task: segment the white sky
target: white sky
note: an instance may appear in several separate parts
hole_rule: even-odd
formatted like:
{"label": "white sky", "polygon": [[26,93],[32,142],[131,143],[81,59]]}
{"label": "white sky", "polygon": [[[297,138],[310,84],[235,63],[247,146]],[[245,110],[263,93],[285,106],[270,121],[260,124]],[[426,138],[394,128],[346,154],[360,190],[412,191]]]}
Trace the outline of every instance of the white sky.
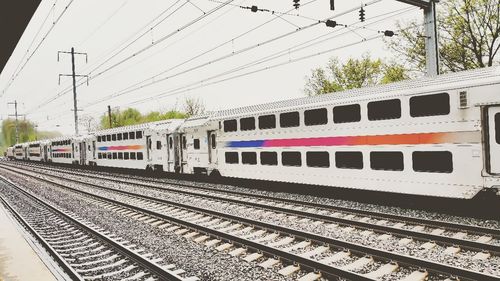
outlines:
{"label": "white sky", "polygon": [[[58,74],[71,74],[71,57],[63,54],[57,62],[57,51],[68,51],[74,46],[76,52],[87,52],[90,58],[86,65],[84,57],[76,56],[76,74],[86,74],[118,51],[122,43],[127,42],[148,30],[147,34],[91,74],[90,86],[82,85],[77,90],[80,116],[89,115],[99,118],[106,110],[108,105],[122,109],[132,106],[143,112],[154,110],[165,111],[176,107],[180,109],[186,97],[200,97],[209,111],[304,96],[305,76],[310,74],[311,69],[325,65],[333,55],[344,60],[368,52],[374,57],[396,59],[386,48],[382,39],[377,39],[234,79],[194,89],[200,81],[217,74],[230,71],[228,75],[219,77],[207,83],[340,47],[377,35],[378,30],[395,29],[395,22],[423,18],[421,10],[393,0],[382,0],[366,7],[366,23],[385,18],[379,15],[408,8],[409,10],[358,30],[358,10],[334,18],[339,23],[351,25],[350,30],[343,27],[329,28],[323,23],[245,52],[240,53],[202,67],[198,66],[268,40],[352,9],[359,8],[362,1],[356,0],[346,1],[337,0],[335,13],[329,10],[329,0],[301,1],[302,7],[280,17],[264,12],[253,13],[248,10],[228,5],[183,30],[175,32],[180,28],[200,16],[221,4],[217,1],[203,0],[191,0],[190,4],[184,0],[74,0],[56,26],[0,99],[0,112],[2,119],[13,113],[13,107],[6,104],[17,99],[19,114],[27,113],[27,118],[38,124],[40,130],[58,130],[67,135],[74,132],[72,91],[40,108],[39,105],[71,86],[71,77],[61,77],[61,85],[58,85]],[[71,0],[57,0],[53,10],[54,0],[43,0],[0,77],[0,91],[5,90],[16,68],[27,60],[21,61],[35,35],[48,14],[48,20],[35,40],[31,52]],[[183,64],[156,78],[175,76],[161,82],[110,100],[95,102],[182,63]],[[231,3],[246,6],[256,5],[260,8],[283,12],[292,9],[292,0],[265,1],[261,0],[236,0]],[[153,29],[143,27],[175,2],[176,4],[166,15],[178,9],[174,14]],[[283,56],[237,72],[232,69],[284,50]],[[292,46],[309,42],[322,35],[322,39],[334,38],[293,53]],[[99,76],[95,75],[146,47],[150,48]],[[188,63],[184,62],[225,42],[229,43]],[[233,41],[231,39],[273,18],[269,23]],[[191,85],[188,90],[180,93],[173,90],[186,85]],[[163,97],[154,97],[162,93],[171,94]],[[194,71],[179,73],[195,67]],[[129,105],[138,100],[145,100],[140,103]],[[158,42],[164,36],[168,36],[164,41]]]}

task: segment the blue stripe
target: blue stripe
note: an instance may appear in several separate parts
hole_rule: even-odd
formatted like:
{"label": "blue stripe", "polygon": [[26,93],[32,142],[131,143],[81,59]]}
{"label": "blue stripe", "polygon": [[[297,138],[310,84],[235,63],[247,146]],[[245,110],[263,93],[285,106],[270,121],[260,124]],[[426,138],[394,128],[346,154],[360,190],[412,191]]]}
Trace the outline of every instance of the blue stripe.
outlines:
{"label": "blue stripe", "polygon": [[226,143],[226,147],[239,148],[258,147],[262,147],[265,141],[263,140],[252,140],[250,141],[230,141]]}

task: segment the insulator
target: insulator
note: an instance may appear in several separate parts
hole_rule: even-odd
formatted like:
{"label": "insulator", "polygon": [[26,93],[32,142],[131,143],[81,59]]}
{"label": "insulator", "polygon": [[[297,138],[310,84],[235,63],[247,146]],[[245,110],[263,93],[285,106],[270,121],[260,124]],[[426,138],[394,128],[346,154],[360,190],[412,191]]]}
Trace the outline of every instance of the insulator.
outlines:
{"label": "insulator", "polygon": [[384,36],[391,37],[392,37],[396,34],[392,31],[390,30],[386,30],[382,33],[384,33]]}
{"label": "insulator", "polygon": [[255,6],[251,6],[251,11],[253,12],[257,12],[258,11],[258,7],[254,5]]}
{"label": "insulator", "polygon": [[337,22],[335,21],[329,20],[328,19],[325,23],[327,27],[331,27],[333,28],[337,26]]}

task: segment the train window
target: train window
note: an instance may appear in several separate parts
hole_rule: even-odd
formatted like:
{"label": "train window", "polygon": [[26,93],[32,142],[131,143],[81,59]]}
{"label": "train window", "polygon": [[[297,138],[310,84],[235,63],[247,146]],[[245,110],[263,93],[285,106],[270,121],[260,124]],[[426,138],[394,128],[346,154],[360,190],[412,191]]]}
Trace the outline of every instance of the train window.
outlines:
{"label": "train window", "polygon": [[117,154],[118,153],[114,152],[113,152],[112,156],[113,154],[113,159],[117,159],[118,157],[117,158]]}
{"label": "train window", "polygon": [[234,120],[225,120],[224,123],[224,132],[232,132],[237,131],[237,121],[233,119]]}
{"label": "train window", "polygon": [[143,153],[141,152],[137,152],[137,160],[143,160]]}
{"label": "train window", "polygon": [[271,129],[276,128],[276,116],[274,115],[264,115],[266,116],[262,116],[258,117],[259,125],[259,129]]}
{"label": "train window", "polygon": [[112,141],[116,141],[117,139],[116,134],[112,134]]}
{"label": "train window", "polygon": [[278,163],[277,157],[277,153],[275,152],[261,152],[260,155],[260,159],[261,165],[271,165],[276,166]]}
{"label": "train window", "polygon": [[335,155],[336,167],[342,169],[363,169],[363,157],[362,152],[336,152]]}
{"label": "train window", "polygon": [[194,149],[198,150],[199,148],[200,150],[200,140],[198,139],[194,139],[193,141],[193,145]]}
{"label": "train window", "polygon": [[253,117],[250,117],[246,118],[241,118],[240,121],[240,130],[244,131],[255,130],[256,126],[255,125],[255,118]]}
{"label": "train window", "polygon": [[161,141],[157,141],[156,144],[156,148],[157,150],[161,150],[162,148],[162,146]]}
{"label": "train window", "polygon": [[135,132],[129,132],[129,139],[132,139],[130,140],[135,139]]}
{"label": "train window", "polygon": [[123,133],[123,140],[128,140],[129,136],[129,134],[127,133]]}
{"label": "train window", "polygon": [[130,152],[130,159],[132,160],[136,160],[136,153],[134,152]]}
{"label": "train window", "polygon": [[320,108],[322,109],[306,110],[304,113],[304,121],[306,126],[311,126],[327,124],[328,122],[328,112],[326,108]]}
{"label": "train window", "polygon": [[401,101],[398,99],[394,99],[390,100],[386,100],[373,102],[368,102],[368,119],[371,121],[378,120],[382,120],[397,119],[401,118]]}
{"label": "train window", "polygon": [[124,152],[124,160],[129,160],[129,152]]}
{"label": "train window", "polygon": [[242,164],[255,165],[257,164],[257,156],[256,152],[242,152]]}
{"label": "train window", "polygon": [[171,136],[169,139],[169,146],[171,150],[173,147],[173,139]]}
{"label": "train window", "polygon": [[109,141],[107,142],[111,141],[111,135],[107,135],[106,137],[106,141]]}
{"label": "train window", "polygon": [[118,141],[122,140],[122,134],[120,133],[118,134],[117,135],[117,139]]}
{"label": "train window", "polygon": [[123,159],[123,152],[118,152],[118,159]]}
{"label": "train window", "polygon": [[237,164],[239,163],[239,159],[238,154],[237,152],[225,152],[225,162],[228,164]]}
{"label": "train window", "polygon": [[359,122],[361,119],[361,108],[359,104],[351,104],[353,105],[337,106],[333,108],[333,113],[334,123],[344,123]]}
{"label": "train window", "polygon": [[420,96],[410,97],[410,115],[413,117],[422,117],[429,116],[446,115],[450,113],[450,99],[448,93],[444,93],[440,94],[437,94]]}
{"label": "train window", "polygon": [[97,142],[101,142],[101,136],[97,136]]}
{"label": "train window", "polygon": [[217,144],[216,140],[216,136],[217,135],[213,134],[211,136],[211,145],[212,149],[216,149]]}
{"label": "train window", "polygon": [[102,154],[100,153],[98,153],[98,159],[102,159]]}
{"label": "train window", "polygon": [[330,167],[330,162],[329,153],[327,152],[307,152],[306,155],[306,162],[308,167],[315,167],[326,168]]}
{"label": "train window", "polygon": [[113,153],[109,152],[107,154],[107,159],[112,159],[112,154]]}
{"label": "train window", "polygon": [[371,169],[376,170],[401,171],[405,170],[404,169],[403,152],[370,152],[370,161]]}
{"label": "train window", "polygon": [[496,113],[498,114],[495,114],[495,130],[496,140],[497,144],[500,144],[500,113]]}
{"label": "train window", "polygon": [[282,155],[282,165],[285,166],[300,166],[302,165],[301,154],[300,152],[282,152],[281,157]]}
{"label": "train window", "polygon": [[185,136],[184,137],[183,135],[182,140],[183,149],[186,149],[187,147],[187,140]]}
{"label": "train window", "polygon": [[284,128],[293,127],[298,127],[300,124],[300,117],[299,112],[291,112],[287,113],[284,113],[280,114],[280,127]]}
{"label": "train window", "polygon": [[141,139],[142,137],[142,131],[137,131],[136,134],[136,139]]}
{"label": "train window", "polygon": [[414,151],[413,154],[413,167],[414,171],[419,172],[444,173],[452,173],[453,169],[452,153],[448,151]]}

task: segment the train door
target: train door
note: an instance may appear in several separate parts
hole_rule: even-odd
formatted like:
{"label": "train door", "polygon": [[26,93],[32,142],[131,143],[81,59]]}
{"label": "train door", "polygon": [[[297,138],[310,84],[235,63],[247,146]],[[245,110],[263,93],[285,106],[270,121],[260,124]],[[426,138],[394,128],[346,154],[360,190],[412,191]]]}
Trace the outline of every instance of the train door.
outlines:
{"label": "train door", "polygon": [[217,144],[217,140],[216,131],[208,131],[208,139],[209,141],[208,146],[208,150],[209,164],[215,164],[217,161],[217,156],[216,152]]}
{"label": "train door", "polygon": [[152,161],[152,151],[151,153],[152,147],[152,143],[151,136],[146,136],[147,150],[147,161]]}
{"label": "train door", "polygon": [[492,174],[500,174],[500,105],[495,107],[489,107],[488,110],[489,139],[489,152],[488,150],[489,155],[488,160],[489,158],[489,172]]}
{"label": "train door", "polygon": [[86,146],[86,142],[83,141],[79,143],[80,147],[80,163],[81,165],[85,165],[86,153],[87,149]]}
{"label": "train door", "polygon": [[48,150],[47,146],[49,145],[43,145],[43,160],[44,162],[48,162]]}
{"label": "train door", "polygon": [[178,159],[176,156],[174,141],[174,137],[171,133],[166,136],[167,144],[167,171],[171,172],[175,171],[175,167],[179,166]]}
{"label": "train door", "polygon": [[185,134],[179,134],[178,140],[179,154],[179,172],[182,173],[184,172],[184,167],[187,162],[187,140]]}

